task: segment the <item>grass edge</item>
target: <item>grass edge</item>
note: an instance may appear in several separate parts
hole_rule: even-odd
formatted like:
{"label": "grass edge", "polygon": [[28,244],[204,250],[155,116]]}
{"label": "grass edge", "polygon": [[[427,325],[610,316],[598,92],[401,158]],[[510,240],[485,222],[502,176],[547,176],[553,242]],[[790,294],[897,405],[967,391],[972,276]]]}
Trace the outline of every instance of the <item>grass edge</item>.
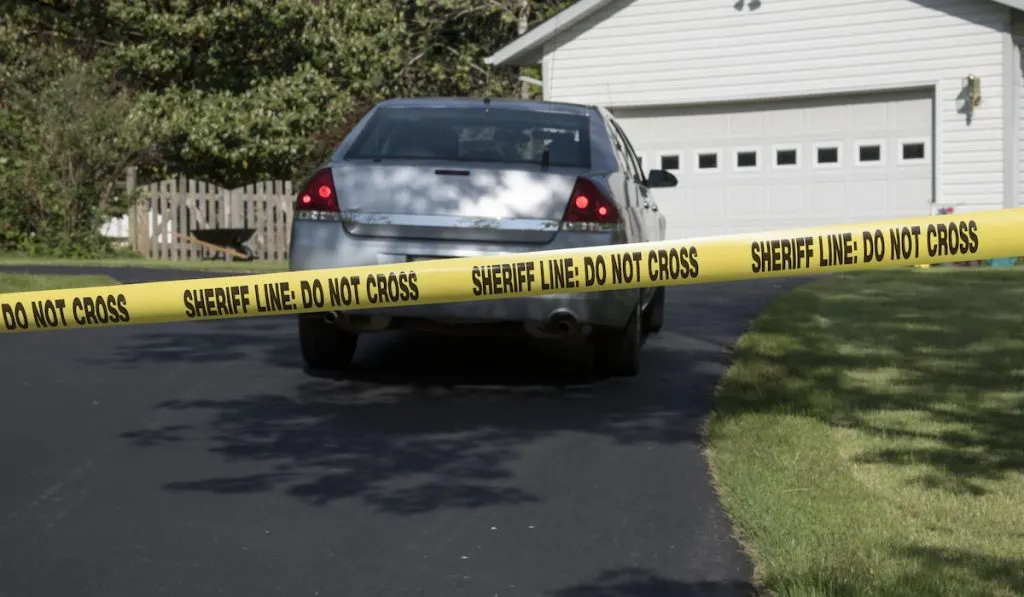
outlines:
{"label": "grass edge", "polygon": [[727,506],[724,497],[719,469],[715,466],[710,436],[711,427],[715,424],[719,402],[723,397],[724,387],[736,365],[736,351],[750,334],[756,330],[765,314],[795,293],[822,284],[837,277],[846,277],[857,272],[841,273],[805,281],[776,295],[761,308],[756,316],[748,320],[742,331],[738,334],[736,340],[728,348],[728,364],[723,374],[717,378],[711,398],[711,408],[700,425],[699,438],[699,449],[704,460],[711,488],[717,499],[719,508],[729,525],[731,538],[735,540],[752,564],[753,570],[751,582],[755,597],[778,597],[765,583],[763,567],[760,563],[758,550],[744,532]]}

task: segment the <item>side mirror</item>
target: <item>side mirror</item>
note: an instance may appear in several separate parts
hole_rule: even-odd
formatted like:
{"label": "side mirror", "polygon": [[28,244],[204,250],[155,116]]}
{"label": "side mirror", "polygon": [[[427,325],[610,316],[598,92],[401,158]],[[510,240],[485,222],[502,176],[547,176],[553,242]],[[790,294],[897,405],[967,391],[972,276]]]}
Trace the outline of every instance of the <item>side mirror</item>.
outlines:
{"label": "side mirror", "polygon": [[651,170],[648,176],[648,187],[653,188],[663,188],[676,187],[678,183],[677,178],[670,172],[666,170]]}

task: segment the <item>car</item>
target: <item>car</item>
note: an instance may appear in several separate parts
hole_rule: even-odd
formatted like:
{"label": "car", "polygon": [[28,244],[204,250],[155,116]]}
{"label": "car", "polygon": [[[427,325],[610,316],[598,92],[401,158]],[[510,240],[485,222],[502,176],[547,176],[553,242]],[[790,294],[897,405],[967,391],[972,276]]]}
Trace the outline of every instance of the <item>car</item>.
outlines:
{"label": "car", "polygon": [[[302,185],[295,202],[288,266],[293,271],[414,262],[418,260],[486,256],[664,240],[666,223],[652,196],[651,188],[676,186],[677,180],[669,171],[653,170],[645,175],[635,151],[613,114],[604,107],[521,99],[477,98],[396,98],[378,102],[350,129],[330,156]],[[609,376],[636,376],[643,338],[662,329],[665,305],[664,287],[502,298],[442,304],[389,306],[298,315],[298,338],[303,359],[310,369],[344,369],[351,364],[360,335],[394,329],[415,329],[454,334],[524,334],[554,341],[577,340],[589,345],[594,368]]]}

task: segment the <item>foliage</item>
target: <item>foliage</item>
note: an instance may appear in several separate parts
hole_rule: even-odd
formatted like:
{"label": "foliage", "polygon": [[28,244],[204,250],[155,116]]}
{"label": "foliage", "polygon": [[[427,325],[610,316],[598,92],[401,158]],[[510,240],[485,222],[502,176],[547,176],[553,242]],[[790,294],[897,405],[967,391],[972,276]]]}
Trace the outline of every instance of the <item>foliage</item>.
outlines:
{"label": "foliage", "polygon": [[108,16],[123,38],[112,54],[119,75],[143,93],[139,110],[159,126],[158,134],[168,158],[165,166],[174,171],[232,187],[265,178],[291,178],[296,165],[309,157],[312,134],[343,118],[357,97],[390,95],[396,89],[387,74],[398,70],[403,46],[401,24],[385,2],[354,0],[312,3],[305,0],[222,2],[141,2],[124,0],[108,2]]}
{"label": "foliage", "polygon": [[[540,97],[539,89],[529,86],[519,86],[515,71],[492,72],[483,63],[484,58],[527,31],[529,25],[548,18],[573,3],[566,0],[408,0],[401,3],[409,47],[408,60],[403,68],[403,94],[408,95],[447,95]],[[537,69],[530,69],[527,74],[538,77]]]}
{"label": "foliage", "polygon": [[0,7],[0,206],[0,245],[26,250],[48,246],[56,251],[91,252],[102,245],[89,227],[102,215],[122,210],[110,178],[128,161],[140,167],[141,182],[178,173],[231,187],[269,178],[300,179],[327,156],[372,104],[391,96],[538,96],[539,90],[519,84],[516,69],[490,69],[482,60],[535,23],[572,3],[568,0],[106,0],[9,0]]}
{"label": "foliage", "polygon": [[[96,231],[105,219],[125,213],[128,198],[116,187],[126,168],[135,161],[145,157],[150,146],[146,123],[131,114],[132,98],[127,92],[114,88],[107,79],[85,63],[66,59],[58,72],[31,85],[11,79],[6,81],[3,105],[7,117],[2,119],[0,172],[0,248],[39,254],[84,255],[110,250]],[[39,53],[40,64],[56,58],[53,54]]]}

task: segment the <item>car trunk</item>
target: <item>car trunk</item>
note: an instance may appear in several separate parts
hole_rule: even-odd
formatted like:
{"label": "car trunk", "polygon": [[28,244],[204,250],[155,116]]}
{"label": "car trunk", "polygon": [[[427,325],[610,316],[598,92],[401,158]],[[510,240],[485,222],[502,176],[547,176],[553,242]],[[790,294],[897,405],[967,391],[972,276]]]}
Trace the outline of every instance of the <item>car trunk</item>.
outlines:
{"label": "car trunk", "polygon": [[346,231],[357,236],[484,242],[547,243],[555,236],[569,201],[578,174],[576,170],[542,171],[539,167],[511,168],[488,164],[457,164],[359,161],[335,165],[333,174]]}

